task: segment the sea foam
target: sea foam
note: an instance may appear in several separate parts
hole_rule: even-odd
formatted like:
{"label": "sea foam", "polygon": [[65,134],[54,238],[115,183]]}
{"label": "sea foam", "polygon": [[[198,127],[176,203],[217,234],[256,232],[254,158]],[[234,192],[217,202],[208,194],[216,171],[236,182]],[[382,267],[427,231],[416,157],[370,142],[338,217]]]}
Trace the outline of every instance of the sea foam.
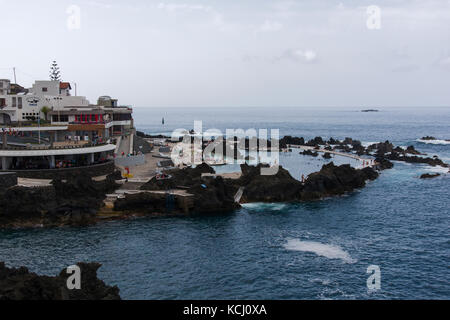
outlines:
{"label": "sea foam", "polygon": [[415,141],[427,144],[445,145],[450,145],[450,141],[437,139],[435,140],[428,140],[418,139]]}
{"label": "sea foam", "polygon": [[259,210],[272,210],[279,211],[284,209],[287,205],[286,203],[267,203],[258,202],[254,203],[245,203],[241,205],[243,207],[254,211]]}
{"label": "sea foam", "polygon": [[289,239],[285,245],[284,243],[284,248],[288,250],[298,251],[309,252],[315,253],[316,255],[325,257],[331,259],[340,259],[347,263],[354,263],[358,260],[353,259],[350,255],[339,246],[312,241],[302,241],[298,239]]}

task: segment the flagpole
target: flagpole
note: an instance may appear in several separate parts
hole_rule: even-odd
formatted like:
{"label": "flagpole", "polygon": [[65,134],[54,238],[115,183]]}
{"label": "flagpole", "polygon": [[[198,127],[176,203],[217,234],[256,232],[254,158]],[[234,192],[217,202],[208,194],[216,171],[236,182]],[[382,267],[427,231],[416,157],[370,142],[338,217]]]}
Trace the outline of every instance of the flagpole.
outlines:
{"label": "flagpole", "polygon": [[38,143],[40,146],[40,113],[38,116]]}

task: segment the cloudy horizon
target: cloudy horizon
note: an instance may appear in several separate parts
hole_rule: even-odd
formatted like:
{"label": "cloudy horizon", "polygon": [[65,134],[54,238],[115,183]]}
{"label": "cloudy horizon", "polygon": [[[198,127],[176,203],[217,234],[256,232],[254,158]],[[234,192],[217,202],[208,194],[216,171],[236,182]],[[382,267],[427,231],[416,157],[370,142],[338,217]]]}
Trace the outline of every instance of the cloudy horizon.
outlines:
{"label": "cloudy horizon", "polygon": [[[0,9],[4,12],[3,25],[4,39],[1,53],[0,78],[13,79],[12,67],[16,67],[17,82],[29,88],[34,80],[47,79],[51,62],[56,59],[61,69],[62,79],[77,84],[78,95],[86,96],[93,104],[100,95],[112,95],[121,103],[141,107],[208,107],[289,106],[307,107],[326,106],[346,107],[351,106],[377,107],[394,106],[450,106],[450,0],[409,1],[403,0],[379,1],[303,1],[251,0],[235,2],[221,0],[201,1],[85,0],[59,1],[0,1]],[[380,10],[379,25],[371,25],[374,16],[367,7],[376,5]]]}

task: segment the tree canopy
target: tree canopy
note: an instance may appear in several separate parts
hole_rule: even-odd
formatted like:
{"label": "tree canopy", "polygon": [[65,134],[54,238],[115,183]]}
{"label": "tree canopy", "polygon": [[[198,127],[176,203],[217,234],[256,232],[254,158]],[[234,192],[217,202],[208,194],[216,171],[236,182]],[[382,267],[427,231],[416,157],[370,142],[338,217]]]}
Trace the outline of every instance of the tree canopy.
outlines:
{"label": "tree canopy", "polygon": [[50,68],[50,80],[55,81],[61,81],[61,76],[58,64],[57,65],[56,61],[53,61]]}

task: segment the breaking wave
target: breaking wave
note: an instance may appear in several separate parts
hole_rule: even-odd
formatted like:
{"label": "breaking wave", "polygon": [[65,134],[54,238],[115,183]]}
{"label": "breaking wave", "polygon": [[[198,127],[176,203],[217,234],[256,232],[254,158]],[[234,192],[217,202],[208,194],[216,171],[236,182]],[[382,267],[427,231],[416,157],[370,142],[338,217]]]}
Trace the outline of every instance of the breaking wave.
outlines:
{"label": "breaking wave", "polygon": [[316,254],[316,255],[325,257],[331,259],[340,259],[347,263],[354,263],[357,261],[350,256],[348,252],[344,251],[341,247],[335,245],[325,244],[319,242],[311,241],[303,241],[296,239],[289,239],[285,245],[284,243],[284,248],[288,250],[296,251],[311,252]]}
{"label": "breaking wave", "polygon": [[380,143],[378,142],[362,142],[361,145],[366,148],[371,145],[374,144]]}
{"label": "breaking wave", "polygon": [[428,140],[418,139],[415,141],[427,144],[431,144],[444,145],[450,145],[450,141],[446,140],[442,140],[438,139],[434,140]]}
{"label": "breaking wave", "polygon": [[444,167],[438,166],[432,167],[434,166],[428,166],[424,167],[424,170],[431,172],[443,174],[445,174],[449,172],[449,169]]}

